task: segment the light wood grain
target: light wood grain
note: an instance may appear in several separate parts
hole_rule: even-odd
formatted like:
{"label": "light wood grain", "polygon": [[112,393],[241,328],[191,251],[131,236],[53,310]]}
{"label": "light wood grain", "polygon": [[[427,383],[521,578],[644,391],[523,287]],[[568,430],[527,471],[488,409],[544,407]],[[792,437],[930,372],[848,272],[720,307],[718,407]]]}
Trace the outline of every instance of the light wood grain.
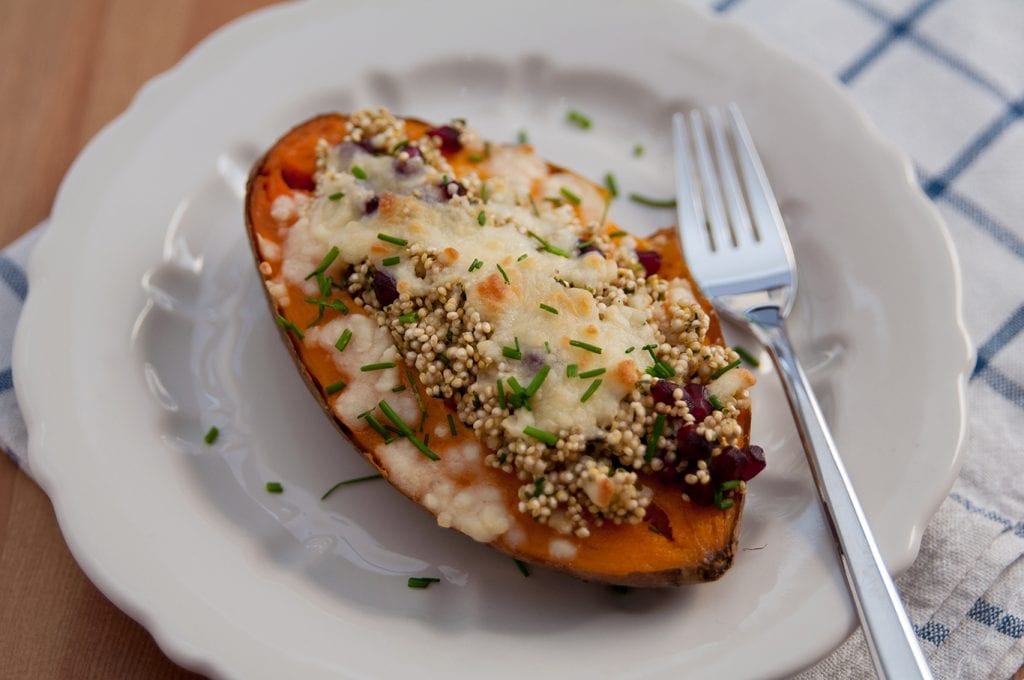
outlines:
{"label": "light wood grain", "polygon": [[[0,167],[7,169],[0,190],[0,248],[12,241],[46,217],[63,174],[88,140],[127,106],[144,81],[175,64],[198,40],[242,13],[269,3],[264,0],[166,0],[157,3],[134,0],[0,0]],[[46,495],[26,476],[0,454],[0,678],[197,678],[176,666],[163,655],[147,632],[111,604],[84,576],[65,545]]]}

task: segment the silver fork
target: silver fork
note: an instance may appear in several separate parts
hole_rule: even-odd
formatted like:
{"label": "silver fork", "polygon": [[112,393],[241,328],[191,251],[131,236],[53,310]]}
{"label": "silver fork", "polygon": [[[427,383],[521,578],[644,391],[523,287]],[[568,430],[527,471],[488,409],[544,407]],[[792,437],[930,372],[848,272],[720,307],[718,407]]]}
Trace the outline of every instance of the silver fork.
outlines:
{"label": "silver fork", "polygon": [[786,228],[752,140],[738,107],[732,103],[725,116],[712,107],[705,116],[699,111],[673,115],[673,133],[679,230],[689,267],[701,289],[718,309],[730,317],[747,323],[771,354],[790,403],[826,518],[831,528],[850,591],[879,677],[899,679],[932,677],[892,581],[882,561],[870,529],[812,389],[792,347],[785,323],[795,298],[797,283],[796,265]]}

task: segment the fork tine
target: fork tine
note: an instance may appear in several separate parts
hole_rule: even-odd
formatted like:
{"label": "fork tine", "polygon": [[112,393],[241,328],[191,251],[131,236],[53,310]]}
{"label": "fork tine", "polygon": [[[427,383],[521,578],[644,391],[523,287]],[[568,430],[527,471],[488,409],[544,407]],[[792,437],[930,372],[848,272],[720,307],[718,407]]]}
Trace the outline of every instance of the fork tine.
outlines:
{"label": "fork tine", "polygon": [[678,112],[672,116],[674,143],[674,156],[677,197],[677,211],[678,227],[686,250],[697,255],[697,247],[702,246],[709,251],[714,247],[707,229],[702,201],[698,192],[694,190],[694,172],[690,159],[692,158],[685,114]]}
{"label": "fork tine", "polygon": [[759,240],[759,235],[750,220],[747,206],[740,187],[733,156],[729,148],[721,114],[717,107],[711,107],[707,111],[717,157],[720,178],[722,183],[730,221],[733,228],[733,236],[738,246],[751,238],[755,241]]}
{"label": "fork tine", "polygon": [[714,250],[719,251],[723,250],[729,245],[733,245],[728,221],[723,208],[717,175],[708,145],[703,116],[698,109],[690,112],[691,127],[697,153],[697,161],[707,209],[707,214]]}
{"label": "fork tine", "polygon": [[745,188],[753,213],[755,228],[762,241],[779,243],[787,252],[788,258],[792,261],[791,248],[787,232],[776,200],[744,119],[738,107],[734,102],[728,106],[733,134],[736,141],[737,152],[742,168]]}

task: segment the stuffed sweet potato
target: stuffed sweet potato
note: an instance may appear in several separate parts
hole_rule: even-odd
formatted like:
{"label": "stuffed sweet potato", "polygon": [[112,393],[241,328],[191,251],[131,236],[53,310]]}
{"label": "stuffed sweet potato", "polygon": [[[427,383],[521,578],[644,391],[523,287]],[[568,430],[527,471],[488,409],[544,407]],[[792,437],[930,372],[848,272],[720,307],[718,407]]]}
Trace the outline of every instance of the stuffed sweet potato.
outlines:
{"label": "stuffed sweet potato", "polygon": [[539,159],[528,144],[500,145],[483,142],[460,120],[438,128],[382,110],[317,116],[284,135],[252,169],[244,205],[248,232],[273,315],[307,385],[334,423],[397,489],[437,517],[437,521],[515,557],[595,581],[634,586],[660,586],[714,580],[732,563],[747,481],[764,467],[763,451],[747,444],[752,376],[724,344],[714,313],[693,286],[671,230],[640,240],[605,221],[609,197],[602,187]]}

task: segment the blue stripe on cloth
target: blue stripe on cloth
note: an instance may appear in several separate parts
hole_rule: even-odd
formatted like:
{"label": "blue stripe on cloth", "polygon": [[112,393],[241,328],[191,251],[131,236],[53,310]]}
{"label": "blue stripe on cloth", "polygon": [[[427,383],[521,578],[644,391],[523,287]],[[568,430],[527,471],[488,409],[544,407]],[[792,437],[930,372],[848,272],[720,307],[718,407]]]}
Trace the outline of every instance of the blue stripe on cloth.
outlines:
{"label": "blue stripe on cloth", "polygon": [[24,300],[27,295],[28,287],[27,279],[21,267],[8,257],[4,255],[0,254],[0,278],[20,300]]}
{"label": "blue stripe on cloth", "polygon": [[1003,613],[1002,609],[985,601],[984,599],[979,598],[967,613],[968,617],[985,625],[991,626],[997,623],[1000,619]]}
{"label": "blue stripe on cloth", "polygon": [[11,367],[0,371],[0,395],[13,388],[13,376]]}
{"label": "blue stripe on cloth", "polygon": [[922,626],[914,625],[914,630],[918,637],[937,646],[941,645],[949,635],[950,629],[945,625],[934,622],[929,622]]}
{"label": "blue stripe on cloth", "polygon": [[973,377],[979,377],[985,381],[993,389],[1006,399],[1019,407],[1024,408],[1024,387],[1006,375],[990,364],[989,364]]}
{"label": "blue stripe on cloth", "polygon": [[1024,620],[1014,615],[1006,614],[995,627],[997,631],[1016,639],[1024,638]]}
{"label": "blue stripe on cloth", "polygon": [[947,189],[940,197],[967,217],[1001,245],[1005,247],[1019,257],[1024,258],[1024,241],[1017,234],[998,222],[980,207],[962,195]]}
{"label": "blue stripe on cloth", "polygon": [[976,376],[988,366],[994,356],[1024,330],[1024,305],[1021,305],[993,335],[977,350],[977,362],[972,377]]}
{"label": "blue stripe on cloth", "polygon": [[971,500],[955,492],[951,492],[948,497],[961,505],[967,510],[974,514],[978,514],[988,519],[1000,524],[1006,529],[1014,528],[1014,533],[1024,539],[1024,522],[1018,523],[1014,527],[1014,522],[999,513],[995,511],[978,506]]}
{"label": "blue stripe on cloth", "polygon": [[740,0],[720,0],[713,5],[714,11],[722,13],[722,12],[726,12],[732,8],[732,7],[740,2]]}
{"label": "blue stripe on cloth", "polygon": [[934,199],[943,194],[951,183],[972,163],[1012,124],[1024,116],[1024,99],[1010,102],[1005,111],[972,139],[940,175],[931,179],[924,187],[927,194]]}
{"label": "blue stripe on cloth", "polygon": [[[910,30],[904,37],[930,55],[1005,102],[1012,98],[990,79],[976,70],[953,53],[933,42],[928,38]],[[858,7],[872,18],[883,23],[889,23],[893,20],[889,15],[879,8],[863,0],[846,0],[848,4]]]}
{"label": "blue stripe on cloth", "polygon": [[852,63],[840,72],[838,77],[841,82],[848,85],[898,39],[907,34],[913,25],[919,18],[941,0],[924,0],[916,5],[905,15],[898,19],[890,21],[886,32],[860,56]]}

